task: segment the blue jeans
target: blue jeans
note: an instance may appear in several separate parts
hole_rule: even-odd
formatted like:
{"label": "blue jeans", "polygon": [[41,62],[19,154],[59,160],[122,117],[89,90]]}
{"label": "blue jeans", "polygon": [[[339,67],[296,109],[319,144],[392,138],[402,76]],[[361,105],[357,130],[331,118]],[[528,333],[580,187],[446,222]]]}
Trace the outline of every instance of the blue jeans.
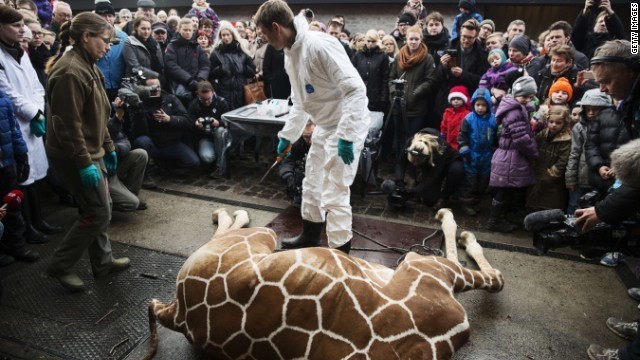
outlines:
{"label": "blue jeans", "polygon": [[198,156],[192,148],[182,142],[178,142],[165,147],[157,147],[148,136],[140,136],[134,140],[134,148],[141,148],[147,151],[150,157],[154,159],[158,163],[167,163],[166,165],[171,168],[184,168],[191,169],[198,168],[200,164]]}
{"label": "blue jeans", "polygon": [[228,151],[232,142],[230,133],[227,128],[219,127],[213,129],[212,133],[198,142],[198,154],[204,164],[211,164],[215,161],[217,168],[220,173],[225,173],[227,165]]}

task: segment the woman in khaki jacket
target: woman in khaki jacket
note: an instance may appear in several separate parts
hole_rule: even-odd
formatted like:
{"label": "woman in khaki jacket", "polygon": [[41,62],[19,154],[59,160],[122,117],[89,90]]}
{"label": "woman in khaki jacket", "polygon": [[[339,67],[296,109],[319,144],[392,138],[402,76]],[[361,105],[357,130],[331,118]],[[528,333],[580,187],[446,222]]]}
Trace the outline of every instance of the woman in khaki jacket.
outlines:
{"label": "woman in khaki jacket", "polygon": [[46,149],[52,164],[62,175],[79,205],[79,217],[59,245],[47,270],[49,275],[59,280],[63,286],[73,291],[84,289],[83,280],[75,273],[74,268],[84,251],[88,250],[94,277],[101,277],[113,272],[126,269],[129,265],[129,258],[114,259],[106,230],[111,218],[110,199],[105,179],[107,171],[117,169],[115,149],[106,127],[110,112],[110,103],[105,92],[103,75],[94,63],[110,49],[110,43],[115,34],[114,28],[101,17],[92,13],[82,13],[62,25],[59,35],[62,50],[72,44],[73,48],[52,59],[48,65],[49,82],[47,89],[47,102],[50,108],[48,113]]}

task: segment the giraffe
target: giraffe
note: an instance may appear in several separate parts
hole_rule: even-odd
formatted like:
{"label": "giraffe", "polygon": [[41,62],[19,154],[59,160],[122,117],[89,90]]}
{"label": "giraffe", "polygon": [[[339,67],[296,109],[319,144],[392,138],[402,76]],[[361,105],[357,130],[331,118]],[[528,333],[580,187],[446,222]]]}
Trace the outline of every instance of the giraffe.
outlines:
{"label": "giraffe", "polygon": [[474,235],[469,232],[462,232],[460,244],[480,267],[479,271],[464,268],[458,261],[455,239],[457,227],[450,209],[440,209],[436,215],[445,235],[446,257],[424,256],[410,252],[396,270],[347,255],[334,249],[322,248],[307,248],[273,253],[278,236],[269,228],[240,228],[248,223],[246,212],[234,212],[234,222],[224,210],[217,210],[214,216],[220,225],[214,237],[188,258],[177,276],[177,298],[165,305],[154,299],[149,305],[149,321],[151,332],[151,347],[146,359],[154,357],[158,342],[156,320],[169,329],[183,333],[192,344],[220,358],[231,359],[339,359],[448,359],[469,339],[470,327],[466,312],[453,295],[476,288],[498,293],[505,284],[500,271],[491,267]]}

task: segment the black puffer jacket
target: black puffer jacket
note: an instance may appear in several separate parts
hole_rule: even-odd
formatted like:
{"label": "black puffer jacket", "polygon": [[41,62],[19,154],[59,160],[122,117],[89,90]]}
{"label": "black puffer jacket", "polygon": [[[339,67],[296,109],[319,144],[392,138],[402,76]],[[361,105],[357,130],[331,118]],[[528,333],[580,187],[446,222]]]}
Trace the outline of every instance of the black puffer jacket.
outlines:
{"label": "black puffer jacket", "polygon": [[373,111],[386,112],[388,108],[388,95],[389,63],[388,56],[382,52],[380,48],[370,49],[366,46],[362,52],[358,52],[350,59],[366,85],[369,110]]}
{"label": "black puffer jacket", "polygon": [[229,44],[222,44],[215,48],[210,58],[211,66],[210,81],[217,83],[216,92],[220,95],[226,98],[233,110],[244,105],[244,91],[243,87],[247,82],[247,80],[253,78],[256,73],[256,68],[254,62],[247,54],[242,51],[240,45],[236,40]]}
{"label": "black puffer jacket", "polygon": [[209,78],[210,63],[204,50],[200,47],[196,41],[183,39],[179,34],[168,44],[164,57],[164,65],[165,75],[172,88],[178,84],[186,86],[193,80],[205,80]]}
{"label": "black puffer jacket", "polygon": [[587,163],[589,170],[589,184],[600,191],[606,191],[613,183],[614,179],[604,180],[599,174],[599,168],[602,166],[611,166],[610,155],[613,151],[630,140],[630,135],[624,123],[617,113],[614,108],[604,108],[597,117],[588,123],[588,132],[584,150]]}

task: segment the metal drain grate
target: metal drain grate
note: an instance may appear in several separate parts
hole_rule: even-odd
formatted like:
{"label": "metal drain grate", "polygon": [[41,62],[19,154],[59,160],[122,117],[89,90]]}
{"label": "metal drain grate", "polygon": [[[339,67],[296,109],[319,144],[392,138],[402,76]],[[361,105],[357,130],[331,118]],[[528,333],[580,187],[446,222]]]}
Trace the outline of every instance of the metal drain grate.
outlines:
{"label": "metal drain grate", "polygon": [[[114,254],[131,258],[132,266],[127,271],[96,280],[92,277],[88,260],[82,261],[77,268],[79,276],[86,282],[86,291],[78,293],[69,293],[55,281],[44,274],[53,250],[53,246],[39,248],[43,259],[1,278],[5,292],[0,303],[0,338],[57,357],[69,359],[119,359],[124,357],[142,340],[148,335],[147,305],[152,297],[165,301],[175,298],[175,280],[185,258],[112,242]],[[125,343],[113,348],[126,339]]]}

